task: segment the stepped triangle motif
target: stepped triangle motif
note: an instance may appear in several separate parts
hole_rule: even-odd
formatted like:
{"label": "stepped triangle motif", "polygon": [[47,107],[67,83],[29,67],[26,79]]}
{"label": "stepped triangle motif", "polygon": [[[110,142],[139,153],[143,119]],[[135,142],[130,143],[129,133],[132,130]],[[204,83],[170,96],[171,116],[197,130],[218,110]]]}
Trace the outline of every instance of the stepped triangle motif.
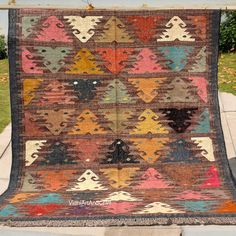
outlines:
{"label": "stepped triangle motif", "polygon": [[158,94],[158,90],[166,79],[167,78],[129,78],[128,81],[132,83],[138,91],[137,94],[145,103],[150,103]]}
{"label": "stepped triangle motif", "polygon": [[176,209],[167,204],[160,202],[155,202],[151,203],[145,206],[144,209],[139,211],[133,214],[144,214],[161,213],[174,213],[172,214],[179,213],[183,213],[185,212]]}
{"label": "stepped triangle motif", "polygon": [[106,157],[102,160],[101,164],[113,164],[136,163],[140,163],[136,159],[130,152],[129,146],[122,140],[120,139],[116,139],[109,147],[109,151],[107,152]]}
{"label": "stepped triangle motif", "polygon": [[129,16],[128,19],[130,23],[134,26],[136,35],[137,35],[142,42],[146,43],[150,41],[154,36],[156,34],[158,21],[159,21],[160,17],[156,16]]}
{"label": "stepped triangle motif", "polygon": [[163,102],[171,102],[169,103],[177,102],[184,103],[189,102],[194,103],[198,102],[198,100],[196,96],[191,93],[190,84],[179,78],[176,78],[172,80],[170,84],[167,85],[167,93],[162,97]]}
{"label": "stepped triangle motif", "polygon": [[56,48],[48,47],[36,46],[35,48],[38,52],[38,53],[43,59],[43,64],[50,72],[55,73],[59,72],[61,68],[65,65],[65,60],[67,56],[69,56],[71,49],[70,47],[54,47]]}
{"label": "stepped triangle motif", "polygon": [[111,202],[118,201],[129,201],[131,202],[135,201],[139,201],[143,200],[135,197],[134,197],[129,193],[125,191],[118,191],[116,192],[110,193],[108,197],[103,200],[108,201],[113,201]]}
{"label": "stepped triangle motif", "polygon": [[194,153],[192,151],[194,145],[185,141],[184,139],[179,139],[169,144],[171,152],[163,159],[163,162],[183,162],[188,163],[199,162],[199,159],[195,157]]}
{"label": "stepped triangle motif", "polygon": [[24,100],[24,105],[29,105],[33,99],[34,99],[36,94],[35,93],[37,89],[38,89],[40,85],[43,80],[41,79],[24,79],[23,84],[23,90],[24,96],[23,94]]}
{"label": "stepped triangle motif", "polygon": [[103,16],[84,16],[86,17],[78,16],[64,16],[64,17],[70,25],[72,28],[74,36],[80,40],[80,42],[85,43],[95,34],[96,25],[97,26],[99,22],[100,23]]}
{"label": "stepped triangle motif", "polygon": [[105,24],[103,28],[104,28],[103,33],[95,40],[96,42],[109,43],[115,42],[120,43],[133,43],[134,41],[128,33],[127,33],[125,25],[123,24],[121,20],[114,16],[112,16]]}
{"label": "stepped triangle motif", "polygon": [[27,214],[31,216],[37,216],[46,215],[56,211],[57,210],[63,207],[64,200],[61,196],[60,194],[52,193],[48,194],[45,194],[40,197],[36,198],[31,201],[26,202],[25,207],[28,211]]}
{"label": "stepped triangle motif", "polygon": [[86,48],[82,48],[76,55],[74,58],[74,64],[72,64],[66,72],[68,74],[104,74],[104,72],[100,69],[96,63],[95,58],[95,56]]}
{"label": "stepped triangle motif", "polygon": [[77,183],[71,188],[66,191],[83,191],[87,190],[94,191],[106,190],[107,188],[101,184],[99,178],[92,170],[88,169],[77,179]]}
{"label": "stepped triangle motif", "polygon": [[162,47],[158,47],[159,52],[160,51],[167,61],[165,63],[171,70],[176,72],[180,71],[184,69],[188,61],[189,56],[193,51],[194,46],[166,46]]}
{"label": "stepped triangle motif", "polygon": [[118,202],[111,202],[111,203],[106,205],[106,204],[101,205],[106,209],[106,211],[110,212],[114,214],[121,214],[128,213],[134,210],[135,207],[141,204],[140,202],[125,202],[120,201]]}
{"label": "stepped triangle motif", "polygon": [[216,212],[221,213],[235,213],[236,211],[236,203],[233,201],[228,200],[228,201],[223,202],[220,206],[216,211]]}
{"label": "stepped triangle motif", "polygon": [[161,156],[161,155],[163,148],[168,141],[169,141],[169,138],[133,138],[129,140],[132,141],[138,150],[139,153],[138,154],[147,162],[151,164],[156,162]]}
{"label": "stepped triangle motif", "polygon": [[38,67],[36,60],[34,60],[34,56],[26,47],[22,47],[21,64],[23,72],[27,73],[31,73],[42,74],[43,72],[43,70],[42,69]]}
{"label": "stepped triangle motif", "polygon": [[65,26],[61,20],[60,20],[55,16],[50,16],[44,21],[41,27],[41,29],[38,33],[35,39],[37,41],[45,41],[62,42],[69,43],[67,42],[72,42],[72,41],[67,34],[67,33],[65,30]]}
{"label": "stepped triangle motif", "polygon": [[109,126],[114,133],[118,133],[121,132],[126,129],[133,116],[134,112],[135,114],[135,109],[129,108],[111,108],[109,109],[101,109],[99,110],[109,122],[107,125]]}
{"label": "stepped triangle motif", "polygon": [[38,110],[38,115],[40,119],[44,120],[44,121],[41,125],[41,126],[45,126],[53,135],[58,135],[66,128],[69,121],[70,121],[71,117],[74,113],[74,110],[72,109],[60,109],[56,110]]}
{"label": "stepped triangle motif", "polygon": [[170,19],[170,20],[165,26],[167,27],[164,32],[159,36],[161,37],[157,39],[157,42],[164,41],[172,41],[176,40],[183,41],[188,41],[192,42],[196,40],[192,37],[192,36],[187,30],[187,26],[185,22],[179,17],[177,16],[175,16]]}
{"label": "stepped triangle motif", "polygon": [[157,61],[158,60],[156,55],[148,48],[143,48],[139,53],[136,59],[136,61],[128,72],[130,74],[134,74],[151,73],[161,72],[165,71],[162,67]]}
{"label": "stepped triangle motif", "polygon": [[61,164],[59,165],[70,164],[75,164],[75,163],[69,155],[68,152],[68,148],[64,143],[57,141],[58,142],[54,142],[49,148],[49,151],[46,156],[45,156],[43,161],[41,161],[41,164],[44,165],[54,165]]}
{"label": "stepped triangle motif", "polygon": [[86,80],[79,79],[75,79],[70,83],[72,83],[74,90],[76,94],[80,101],[89,101],[93,99],[96,95],[96,93],[97,87],[101,85],[101,82],[97,79],[84,79]]}
{"label": "stepped triangle motif", "polygon": [[196,126],[191,132],[192,133],[209,133],[210,131],[210,121],[209,112],[208,108],[205,108],[205,109],[201,114],[199,118],[198,124]]}
{"label": "stepped triangle motif", "polygon": [[198,108],[183,108],[179,109],[173,108],[167,108],[163,109],[160,109],[165,115],[168,120],[168,125],[178,133],[182,133],[186,131],[186,130],[191,124],[191,119],[192,117],[195,113],[197,109]]}
{"label": "stepped triangle motif", "polygon": [[207,28],[207,21],[206,16],[189,16],[188,18],[192,20],[192,21],[195,26],[195,34],[203,40],[207,39],[206,38]]}
{"label": "stepped triangle motif", "polygon": [[44,131],[40,128],[40,124],[37,123],[37,118],[34,113],[33,113],[29,111],[25,111],[24,115],[23,124],[25,128],[25,132],[26,136],[43,136],[45,135]]}
{"label": "stepped triangle motif", "polygon": [[197,87],[197,93],[202,100],[202,102],[203,100],[206,104],[208,100],[207,95],[207,82],[205,78],[203,77],[189,77],[189,80],[193,82],[192,83]]}
{"label": "stepped triangle motif", "polygon": [[105,61],[104,64],[108,70],[114,74],[116,74],[120,72],[125,66],[125,61],[128,60],[130,54],[131,55],[133,51],[133,49],[131,48],[114,48],[116,49],[110,48],[98,48],[97,51]]}
{"label": "stepped triangle motif", "polygon": [[133,179],[136,173],[139,169],[140,168],[134,167],[127,167],[129,168],[124,168],[120,169],[116,168],[112,168],[100,169],[101,172],[108,178],[109,182],[110,185],[114,188],[123,188],[127,187],[132,183],[132,179]]}
{"label": "stepped triangle motif", "polygon": [[[162,168],[166,175],[167,176],[175,181],[175,185],[180,187],[182,188],[191,189],[193,185],[194,187],[199,181],[199,176],[202,176],[202,163],[198,163],[190,162],[186,161],[186,163],[182,162],[177,162],[169,163],[167,162],[165,166],[164,164]],[[184,157],[188,157],[185,153],[186,152],[183,153]],[[181,159],[182,159],[180,155],[182,154],[180,153],[179,155]],[[165,163],[164,159],[162,163]],[[172,146],[170,146],[171,150]],[[165,154],[168,155],[168,154],[169,153]],[[174,154],[174,149],[173,152]]]}
{"label": "stepped triangle motif", "polygon": [[212,198],[204,194],[194,191],[190,190],[187,190],[179,194],[175,197],[175,200],[208,200]]}
{"label": "stepped triangle motif", "polygon": [[82,112],[77,118],[77,121],[75,125],[69,133],[70,134],[105,134],[106,132],[99,124],[97,121],[97,118],[94,113],[87,109],[83,111]]}
{"label": "stepped triangle motif", "polygon": [[31,173],[27,172],[26,172],[24,177],[23,182],[21,189],[22,192],[40,192],[40,190],[38,182],[39,176],[36,174]]}
{"label": "stepped triangle motif", "polygon": [[153,168],[148,168],[145,172],[141,177],[141,179],[140,183],[136,186],[133,188],[138,189],[160,189],[164,188],[164,189],[168,188],[172,188],[169,181],[168,181],[157,171]]}
{"label": "stepped triangle motif", "polygon": [[191,70],[189,71],[192,72],[205,72],[206,70],[207,61],[206,58],[206,46],[204,46],[198,53],[194,59],[195,59],[195,63],[193,65]]}
{"label": "stepped triangle motif", "polygon": [[80,160],[86,163],[90,163],[98,159],[100,153],[100,149],[101,145],[104,141],[105,140],[97,138],[95,139],[72,139],[66,140],[75,148],[76,152],[76,157]]}
{"label": "stepped triangle motif", "polygon": [[197,144],[198,147],[201,148],[202,151],[201,154],[210,161],[215,161],[214,155],[213,146],[211,138],[207,137],[192,137],[191,140],[193,140],[195,144]]}
{"label": "stepped triangle motif", "polygon": [[8,204],[9,205],[5,205],[1,210],[0,208],[0,216],[3,217],[11,216],[11,217],[15,216],[16,217],[22,216],[22,214],[20,214],[19,215],[18,210],[14,205]]}
{"label": "stepped triangle motif", "polygon": [[63,104],[74,104],[74,102],[75,96],[71,95],[70,90],[69,92],[66,88],[65,84],[57,80],[51,80],[48,85],[44,88],[44,92],[41,96],[40,101],[39,99],[39,104],[44,105]]}
{"label": "stepped triangle motif", "polygon": [[36,26],[40,19],[40,16],[25,16],[23,17],[22,18],[22,33],[24,38],[26,38],[32,34],[35,30],[35,26]]}
{"label": "stepped triangle motif", "polygon": [[163,127],[161,123],[159,121],[159,116],[156,114],[150,109],[146,109],[138,118],[138,121],[133,131],[131,131],[131,134],[146,134],[150,133],[152,134],[156,134],[160,133],[165,134],[169,133],[169,131]]}
{"label": "stepped triangle motif", "polygon": [[30,166],[39,156],[39,151],[40,153],[41,148],[46,142],[46,140],[28,140],[27,142],[26,140],[25,147],[26,152],[25,155],[25,164],[26,166]]}
{"label": "stepped triangle motif", "polygon": [[184,200],[186,201],[181,201],[175,202],[181,206],[183,206],[186,211],[199,212],[204,212],[211,211],[213,207],[217,202],[218,201],[200,201],[202,200],[198,201],[194,200],[195,201],[187,200],[189,201]]}
{"label": "stepped triangle motif", "polygon": [[125,84],[123,84],[120,80],[116,79],[113,79],[108,85],[106,89],[106,91],[101,101],[98,102],[102,104],[119,103],[134,103],[135,101],[135,100],[128,92],[128,90]]}
{"label": "stepped triangle motif", "polygon": [[63,206],[62,204],[51,203],[49,204],[38,204],[26,205],[24,206],[27,211],[27,215],[30,217],[47,216],[54,213],[56,211],[64,207]]}
{"label": "stepped triangle motif", "polygon": [[74,174],[75,174],[75,170],[50,170],[50,172],[46,170],[47,171],[42,170],[44,171],[38,171],[39,176],[40,174],[40,179],[42,179],[44,189],[50,191],[57,191],[68,186],[70,179],[72,179]]}

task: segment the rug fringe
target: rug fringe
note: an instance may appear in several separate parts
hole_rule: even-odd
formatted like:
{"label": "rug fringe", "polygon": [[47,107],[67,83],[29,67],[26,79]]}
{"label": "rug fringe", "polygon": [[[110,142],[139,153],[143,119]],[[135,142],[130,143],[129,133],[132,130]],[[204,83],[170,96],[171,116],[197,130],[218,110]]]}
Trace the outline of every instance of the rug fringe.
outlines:
{"label": "rug fringe", "polygon": [[154,225],[158,226],[175,225],[231,225],[236,224],[236,215],[231,217],[192,217],[178,218],[180,217],[172,218],[143,218],[129,219],[125,218],[119,219],[99,219],[93,220],[89,219],[83,220],[66,220],[68,221],[60,220],[44,220],[30,221],[20,220],[16,221],[9,220],[4,222],[0,222],[0,226],[21,227],[95,227],[118,226],[147,226]]}

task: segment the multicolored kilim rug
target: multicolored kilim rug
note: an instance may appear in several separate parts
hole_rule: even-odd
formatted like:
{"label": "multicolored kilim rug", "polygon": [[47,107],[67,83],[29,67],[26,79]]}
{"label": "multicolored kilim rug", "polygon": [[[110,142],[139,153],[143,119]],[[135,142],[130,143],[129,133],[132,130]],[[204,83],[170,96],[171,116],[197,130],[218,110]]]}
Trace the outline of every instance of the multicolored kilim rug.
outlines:
{"label": "multicolored kilim rug", "polygon": [[1,198],[0,218],[1,224],[20,226],[80,226],[182,224],[236,224],[236,193],[226,156],[220,121],[217,94],[217,53],[220,12],[211,10],[127,11],[43,10],[24,9],[10,11],[9,45],[11,80],[11,94],[13,121],[13,160],[10,184],[8,189]]}

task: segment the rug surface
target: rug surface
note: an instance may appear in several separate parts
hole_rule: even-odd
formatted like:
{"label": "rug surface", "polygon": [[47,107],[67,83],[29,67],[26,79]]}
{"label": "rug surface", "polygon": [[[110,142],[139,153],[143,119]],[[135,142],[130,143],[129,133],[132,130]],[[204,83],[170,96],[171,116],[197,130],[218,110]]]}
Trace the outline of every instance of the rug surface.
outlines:
{"label": "rug surface", "polygon": [[2,224],[21,226],[81,226],[179,224],[236,224],[235,186],[232,179],[226,156],[220,121],[217,93],[217,75],[218,37],[220,12],[209,10],[129,11],[106,11],[21,9],[23,10],[10,10],[9,46],[10,60],[11,94],[13,121],[13,161],[9,188],[1,197],[0,220]]}

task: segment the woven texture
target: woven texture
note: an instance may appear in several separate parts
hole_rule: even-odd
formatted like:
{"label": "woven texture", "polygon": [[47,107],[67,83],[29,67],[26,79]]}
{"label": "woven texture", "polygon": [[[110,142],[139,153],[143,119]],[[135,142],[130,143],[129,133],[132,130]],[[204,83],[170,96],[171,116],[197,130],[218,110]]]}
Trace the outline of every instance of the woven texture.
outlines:
{"label": "woven texture", "polygon": [[236,222],[235,191],[227,161],[220,123],[217,95],[217,55],[219,22],[220,16],[219,11],[204,10],[138,11],[124,11],[40,10],[25,9],[10,11],[10,24],[9,41],[11,76],[11,91],[13,122],[13,164],[9,188],[1,198],[0,220],[10,225],[27,226],[130,225],[175,224],[231,224]]}

